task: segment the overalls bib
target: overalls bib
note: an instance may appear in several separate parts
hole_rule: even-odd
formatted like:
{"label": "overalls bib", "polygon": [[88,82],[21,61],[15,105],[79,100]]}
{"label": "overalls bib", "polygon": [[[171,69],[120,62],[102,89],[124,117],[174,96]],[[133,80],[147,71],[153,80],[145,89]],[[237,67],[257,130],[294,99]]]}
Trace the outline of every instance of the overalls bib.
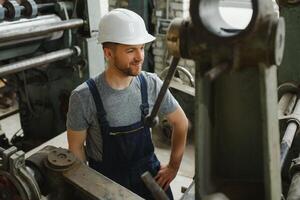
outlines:
{"label": "overalls bib", "polygon": [[[140,83],[142,103],[140,106],[142,115],[141,120],[133,124],[127,126],[113,127],[110,126],[106,118],[106,112],[103,105],[100,94],[93,79],[89,79],[87,83],[95,103],[97,111],[97,116],[101,131],[103,144],[102,162],[88,158],[89,166],[104,175],[137,194],[146,199],[153,199],[151,194],[142,181],[141,176],[145,171],[149,171],[154,177],[160,169],[160,163],[154,153],[154,148],[151,137],[150,130],[144,123],[144,119],[149,112],[148,96],[147,91],[147,83],[143,75],[141,74],[138,76]],[[170,188],[170,186],[166,192],[170,199],[174,199]]]}

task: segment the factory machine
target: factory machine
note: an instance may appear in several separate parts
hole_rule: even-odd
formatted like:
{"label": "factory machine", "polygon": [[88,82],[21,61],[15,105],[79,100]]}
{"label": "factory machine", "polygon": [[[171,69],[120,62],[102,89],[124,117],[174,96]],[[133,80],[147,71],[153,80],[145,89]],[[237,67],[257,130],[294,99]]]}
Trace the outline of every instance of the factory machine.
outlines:
{"label": "factory machine", "polygon": [[[300,199],[299,159],[299,83],[300,75],[299,64],[300,0],[279,0],[280,17],[275,11],[271,0],[251,0],[253,13],[249,24],[243,29],[233,28],[220,17],[218,0],[190,0],[190,19],[176,19],[172,21],[167,34],[168,48],[173,57],[163,85],[151,114],[145,120],[151,126],[155,125],[157,112],[164,95],[176,70],[180,57],[196,60],[195,93],[195,161],[196,167],[194,181],[182,196],[183,200],[197,199],[210,200],[261,200]],[[59,88],[73,84],[87,73],[85,66],[89,65],[87,46],[87,38],[93,35],[89,28],[86,12],[74,12],[77,2],[48,2],[46,11],[52,10],[58,22],[41,25],[3,30],[0,23],[0,41],[5,45],[13,47],[5,50],[1,71],[7,83],[19,87],[17,91],[21,102],[24,97],[25,109],[22,123],[30,122],[36,112],[51,113],[55,116],[55,112],[47,109],[53,98],[59,98],[63,92]],[[139,199],[139,197],[94,171],[79,161],[67,150],[50,146],[28,156],[14,147],[0,148],[0,198],[30,200],[43,199]],[[46,14],[25,19],[24,24],[37,23],[38,19],[51,16]],[[153,190],[156,199],[166,199],[160,190]],[[45,5],[36,2],[37,13],[43,13]],[[25,16],[26,5],[19,4],[21,8],[19,17]],[[66,28],[62,36],[53,36],[54,32],[61,31]],[[32,97],[31,90],[40,91],[41,95]],[[60,61],[53,63],[52,54],[58,56]],[[13,20],[5,23],[19,27]],[[7,5],[3,7],[6,13],[10,9]],[[26,118],[26,112],[30,113],[30,118]],[[44,105],[42,100],[38,98],[47,99]],[[63,103],[54,108],[62,108]],[[31,37],[25,37],[29,31]],[[31,98],[30,104],[25,101]],[[34,126],[26,125],[34,130]],[[62,51],[67,54],[58,54]],[[5,19],[10,15],[5,14]]]}
{"label": "factory machine", "polygon": [[[26,151],[57,135],[65,130],[65,123],[68,104],[68,99],[72,90],[91,75],[93,75],[104,70],[104,62],[100,45],[97,44],[98,24],[101,14],[104,14],[104,9],[98,0],[80,1],[42,1],[26,0],[22,1],[8,0],[4,0],[0,5],[0,77],[2,82],[5,86],[3,90],[3,94],[15,94],[19,106],[9,112],[1,115],[2,119],[15,113],[19,112],[22,131],[15,134],[11,141],[12,144]],[[0,139],[2,146],[9,146],[6,138],[5,133],[1,132]]]}

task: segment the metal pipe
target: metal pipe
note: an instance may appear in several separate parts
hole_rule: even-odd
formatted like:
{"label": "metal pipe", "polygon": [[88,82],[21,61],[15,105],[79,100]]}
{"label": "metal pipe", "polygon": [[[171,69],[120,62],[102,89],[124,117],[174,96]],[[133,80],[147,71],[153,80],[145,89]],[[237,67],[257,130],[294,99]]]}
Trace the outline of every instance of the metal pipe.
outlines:
{"label": "metal pipe", "polygon": [[283,167],[283,165],[290,148],[298,126],[295,122],[289,122],[283,137],[282,141],[280,145],[280,160],[281,170]]}
{"label": "metal pipe", "polygon": [[[280,148],[280,158],[281,170],[283,167],[283,165],[293,141],[295,134],[298,128],[298,125],[296,121],[292,120],[291,119],[288,123],[287,127],[282,140]],[[297,115],[299,115],[300,113],[300,101],[298,100],[292,114]]]}
{"label": "metal pipe", "polygon": [[294,94],[290,100],[289,103],[284,112],[285,115],[287,115],[293,112],[291,111],[293,110],[297,100],[297,95]]}
{"label": "metal pipe", "polygon": [[[193,77],[191,73],[185,68],[181,66],[177,66],[176,70],[179,71],[180,71],[187,76],[190,82],[190,85],[193,87],[195,87],[195,82]],[[167,67],[161,72],[160,77],[163,77],[165,73],[169,70],[170,67]]]}
{"label": "metal pipe", "polygon": [[2,42],[6,42],[14,40],[29,38],[38,36],[42,35],[46,35],[50,33],[51,33],[68,29],[75,28],[82,26],[84,22],[82,19],[69,19],[71,20],[59,21],[61,22],[48,23],[44,23],[40,25],[37,25],[33,26],[29,24],[26,25],[28,26],[11,29],[13,28],[8,29],[5,27],[1,29],[0,30],[0,43]]}
{"label": "metal pipe", "polygon": [[[57,23],[61,22],[61,20],[57,15],[51,14],[52,15],[37,16],[39,17],[28,19],[21,19],[17,21],[11,21],[13,22],[7,21],[3,21],[5,22],[0,23],[0,38],[2,37],[3,33],[10,32],[10,33],[15,32],[18,30],[22,33],[26,30],[32,29],[34,27],[39,27],[44,25]],[[50,38],[50,40],[61,38],[63,34],[63,31],[57,31],[59,32],[54,32],[38,36],[25,38],[26,39],[16,39],[13,41],[6,41],[0,42],[0,46],[4,46],[13,44],[17,42],[19,45],[19,41],[27,41],[36,40],[36,38]]]}
{"label": "metal pipe", "polygon": [[0,23],[0,30],[1,32],[5,30],[13,30],[17,28],[25,28],[29,26],[41,25],[53,22],[56,22],[61,21],[61,18],[58,16],[54,14],[50,14],[46,15],[38,16],[34,18],[23,18],[19,20],[15,21],[4,21]]}
{"label": "metal pipe", "polygon": [[35,67],[38,67],[48,63],[54,62],[58,60],[62,60],[63,59],[71,56],[74,54],[80,54],[80,50],[77,46],[73,49],[65,49],[56,51],[39,56],[21,61],[9,64],[2,66],[0,66],[0,77],[11,74],[19,72],[25,70]]}

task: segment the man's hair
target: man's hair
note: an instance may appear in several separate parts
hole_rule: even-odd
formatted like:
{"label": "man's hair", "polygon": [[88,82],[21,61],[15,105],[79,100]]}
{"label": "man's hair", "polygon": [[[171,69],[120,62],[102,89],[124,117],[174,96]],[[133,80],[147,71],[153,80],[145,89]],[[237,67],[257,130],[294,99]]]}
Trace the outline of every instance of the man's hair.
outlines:
{"label": "man's hair", "polygon": [[104,42],[103,44],[102,42],[102,47],[105,48],[113,49],[113,51],[118,43],[110,42]]}

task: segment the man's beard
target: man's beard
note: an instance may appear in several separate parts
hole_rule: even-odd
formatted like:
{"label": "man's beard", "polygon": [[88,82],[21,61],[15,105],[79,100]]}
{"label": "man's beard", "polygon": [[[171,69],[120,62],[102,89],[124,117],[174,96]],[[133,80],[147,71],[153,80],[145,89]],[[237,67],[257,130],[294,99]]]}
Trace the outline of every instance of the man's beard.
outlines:
{"label": "man's beard", "polygon": [[137,71],[137,69],[135,71],[135,67],[136,68],[138,67],[137,66],[135,66],[135,63],[130,63],[129,67],[125,66],[127,67],[122,67],[122,65],[119,65],[117,61],[115,65],[117,69],[125,75],[128,76],[135,76],[139,75],[141,71],[141,67],[139,67],[137,68],[139,68]]}

